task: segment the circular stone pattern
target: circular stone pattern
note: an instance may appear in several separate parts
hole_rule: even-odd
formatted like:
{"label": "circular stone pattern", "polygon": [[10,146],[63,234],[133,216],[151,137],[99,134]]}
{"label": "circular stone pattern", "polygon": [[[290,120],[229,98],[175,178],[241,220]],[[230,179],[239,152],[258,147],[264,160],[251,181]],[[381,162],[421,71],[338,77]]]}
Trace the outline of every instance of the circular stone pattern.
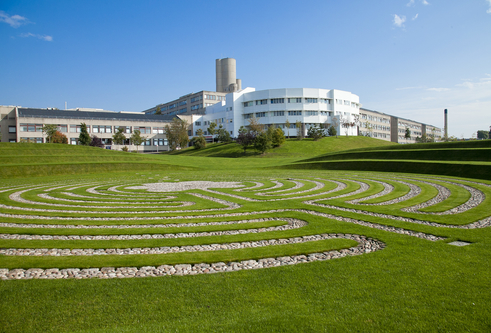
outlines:
{"label": "circular stone pattern", "polygon": [[[368,254],[382,249],[387,245],[366,235],[373,229],[409,237],[417,237],[429,242],[444,241],[445,237],[417,231],[419,224],[435,227],[435,233],[441,228],[475,229],[491,226],[491,213],[483,208],[486,196],[491,194],[491,185],[484,183],[434,177],[417,178],[405,177],[355,177],[340,178],[277,179],[249,182],[178,181],[137,184],[121,183],[93,183],[49,184],[0,188],[0,208],[1,226],[0,244],[8,242],[9,246],[0,246],[0,261],[11,268],[0,268],[0,279],[119,278],[154,276],[204,274],[291,265]],[[49,259],[55,267],[46,269],[12,267],[8,258],[27,256],[39,261],[39,267]],[[209,252],[208,262],[169,264],[166,256],[172,256],[174,262],[180,258],[189,258],[189,253]],[[103,256],[110,263],[125,255],[131,257],[135,266],[97,266],[97,258]],[[63,260],[66,256],[87,258],[94,268],[66,267]],[[458,214],[459,224],[444,224],[435,216],[445,216]],[[343,225],[359,225],[360,235],[343,232]],[[316,250],[298,254],[299,244],[311,243]],[[342,223],[337,233],[325,232],[334,220]],[[153,266],[137,266],[143,257],[148,258]],[[244,249],[259,259],[243,258]],[[272,249],[275,256],[267,255],[261,256],[266,248]],[[241,260],[224,261],[223,253]]]}

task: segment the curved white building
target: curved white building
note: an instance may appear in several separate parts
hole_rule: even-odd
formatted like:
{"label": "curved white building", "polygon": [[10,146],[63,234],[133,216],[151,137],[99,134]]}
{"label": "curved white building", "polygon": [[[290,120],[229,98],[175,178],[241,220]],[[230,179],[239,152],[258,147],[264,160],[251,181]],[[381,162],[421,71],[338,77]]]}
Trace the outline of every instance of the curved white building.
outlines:
{"label": "curved white building", "polygon": [[[247,126],[249,123],[248,119],[254,117],[258,119],[260,123],[267,125],[274,125],[283,129],[285,135],[297,136],[296,122],[300,121],[303,125],[301,129],[306,134],[309,127],[316,124],[336,127],[338,135],[357,135],[357,129],[360,105],[358,96],[346,91],[322,89],[302,88],[272,89],[257,91],[253,88],[246,88],[237,92],[227,94],[225,100],[210,106],[206,107],[205,115],[193,116],[194,130],[202,129],[205,133],[211,122],[215,122],[218,126],[222,125],[230,132],[232,137],[237,137],[240,126]],[[290,128],[286,129],[285,122],[290,122]]]}

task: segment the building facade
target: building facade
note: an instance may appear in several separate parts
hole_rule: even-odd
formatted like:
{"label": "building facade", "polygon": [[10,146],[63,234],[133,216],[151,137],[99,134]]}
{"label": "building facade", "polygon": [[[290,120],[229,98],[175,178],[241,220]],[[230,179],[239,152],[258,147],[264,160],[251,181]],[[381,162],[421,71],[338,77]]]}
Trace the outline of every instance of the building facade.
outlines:
{"label": "building facade", "polygon": [[[435,126],[411,120],[390,115],[380,112],[363,108],[360,109],[359,135],[367,136],[397,143],[416,143],[420,139],[425,137],[434,141],[440,141],[442,138],[442,129]],[[410,137],[406,138],[407,129],[409,129]]]}
{"label": "building facade", "polygon": [[[339,135],[357,135],[356,125],[358,121],[360,104],[358,96],[346,91],[308,88],[298,88],[274,89],[257,91],[253,88],[246,88],[240,91],[228,94],[225,100],[206,108],[206,113],[195,117],[194,124],[194,132],[201,128],[207,136],[207,129],[212,122],[221,125],[229,131],[232,137],[237,137],[240,126],[249,126],[249,118],[256,118],[260,124],[282,128],[286,136],[297,136],[299,130],[306,134],[310,126],[335,127]],[[298,121],[302,126],[296,126]]]}
{"label": "building facade", "polygon": [[[0,106],[1,117],[0,126],[2,142],[24,142],[45,143],[46,139],[42,129],[45,124],[56,124],[59,131],[67,137],[69,144],[77,145],[82,123],[86,123],[89,134],[100,138],[107,148],[116,149],[121,149],[123,146],[115,146],[112,139],[117,130],[122,127],[126,138],[124,145],[132,151],[138,150],[148,152],[163,150],[168,150],[169,146],[165,134],[164,127],[171,122],[174,116],[151,115],[129,112],[116,112],[96,110],[89,111],[85,110],[71,110],[37,109],[8,106]],[[139,130],[145,140],[141,146],[137,148],[131,141],[130,137],[135,130]]]}

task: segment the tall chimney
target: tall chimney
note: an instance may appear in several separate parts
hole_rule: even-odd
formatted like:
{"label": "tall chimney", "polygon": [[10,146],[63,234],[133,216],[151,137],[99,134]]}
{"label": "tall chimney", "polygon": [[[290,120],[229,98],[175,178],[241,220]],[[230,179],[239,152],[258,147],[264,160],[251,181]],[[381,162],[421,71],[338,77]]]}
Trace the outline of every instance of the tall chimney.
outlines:
{"label": "tall chimney", "polygon": [[444,140],[447,141],[448,139],[448,111],[446,108],[444,111]]}

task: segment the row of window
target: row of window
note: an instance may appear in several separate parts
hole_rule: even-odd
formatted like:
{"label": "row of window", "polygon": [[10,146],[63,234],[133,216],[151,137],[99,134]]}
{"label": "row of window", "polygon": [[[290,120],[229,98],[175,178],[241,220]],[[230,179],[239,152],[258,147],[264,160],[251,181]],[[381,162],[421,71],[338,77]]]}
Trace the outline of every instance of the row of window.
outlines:
{"label": "row of window", "polygon": [[291,110],[289,111],[278,111],[264,112],[260,112],[244,114],[244,119],[248,119],[253,117],[260,118],[265,117],[269,115],[274,117],[283,116],[286,114],[289,116],[302,116],[302,114],[306,116],[319,116],[317,115],[326,116],[333,116],[333,112],[325,111],[303,110],[305,111],[299,110]]}
{"label": "row of window", "polygon": [[200,101],[204,98],[202,97],[204,96],[201,95],[191,98],[190,102],[191,100],[191,104],[192,103],[199,101]]}
{"label": "row of window", "polygon": [[[270,104],[284,104],[286,99],[288,103],[302,103],[302,98],[272,98],[274,99],[270,99]],[[329,99],[309,98],[303,98],[304,103],[318,103],[331,104],[331,101]],[[255,105],[263,105],[268,104],[268,99],[261,99],[263,100],[249,101],[243,103],[244,107],[249,107]]]}
{"label": "row of window", "polygon": [[[135,130],[139,130],[141,134],[164,134],[164,127],[135,126],[133,128]],[[90,133],[113,133],[113,126],[101,125],[87,125],[87,131]],[[20,132],[42,132],[43,124],[20,124]],[[58,124],[58,130],[62,133],[67,133],[69,128],[70,133],[81,133],[81,125],[72,125]],[[114,126],[114,132],[115,134],[118,128],[123,128],[123,133],[130,134],[132,133],[132,127],[130,126]],[[9,133],[16,133],[16,126],[9,126]]]}
{"label": "row of window", "polygon": [[226,97],[225,96],[209,95],[205,95],[205,99],[210,100],[225,101],[226,99]]}
{"label": "row of window", "polygon": [[389,118],[385,118],[373,116],[365,114],[360,113],[360,115],[361,119],[366,120],[377,122],[386,123],[390,123],[390,119]]}

